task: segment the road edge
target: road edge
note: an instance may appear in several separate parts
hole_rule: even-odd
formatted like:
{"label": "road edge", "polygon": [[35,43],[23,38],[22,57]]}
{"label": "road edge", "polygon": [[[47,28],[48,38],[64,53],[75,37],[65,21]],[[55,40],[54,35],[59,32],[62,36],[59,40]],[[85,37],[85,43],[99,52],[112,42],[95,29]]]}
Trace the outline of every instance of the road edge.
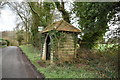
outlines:
{"label": "road edge", "polygon": [[[33,63],[32,65],[32,63],[25,53],[26,52],[22,52],[24,51],[18,46],[18,48],[21,52],[22,54],[27,60],[31,66],[31,69],[32,67],[35,71],[37,75],[37,78],[42,80],[46,79],[45,78],[44,74],[40,73],[37,69]],[[41,78],[41,76],[42,76],[42,77]]]}

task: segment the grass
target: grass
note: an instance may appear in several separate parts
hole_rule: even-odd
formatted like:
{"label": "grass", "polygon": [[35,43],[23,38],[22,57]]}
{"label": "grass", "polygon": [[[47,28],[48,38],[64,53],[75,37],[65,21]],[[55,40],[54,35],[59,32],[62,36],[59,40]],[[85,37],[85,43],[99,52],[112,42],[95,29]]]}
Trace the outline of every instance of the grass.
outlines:
{"label": "grass", "polygon": [[[23,45],[21,46],[20,46],[23,51],[24,53],[25,51],[25,53],[33,64],[34,64],[39,72],[44,74],[46,78],[99,78],[101,77],[99,73],[95,70],[90,68],[90,67],[89,65],[77,64],[65,64],[64,66],[60,66],[56,65],[55,64],[51,65],[48,63],[45,64],[46,63],[42,62],[40,55],[40,51],[36,49],[33,47],[31,46],[33,45]],[[38,64],[38,62],[45,63],[43,64],[47,65],[43,67]]]}
{"label": "grass", "polygon": [[100,76],[97,74],[97,72],[86,69],[89,67],[87,66],[82,67],[84,66],[82,66],[78,68],[78,67],[75,66],[77,65],[73,65],[69,66],[71,65],[68,65],[64,66],[66,65],[62,66],[50,65],[47,67],[45,67],[41,69],[40,67],[39,70],[40,71],[43,73],[44,73],[44,75],[48,78],[96,78]]}
{"label": "grass", "polygon": [[26,45],[24,45],[20,46],[20,47],[29,59],[32,63],[33,64],[36,66],[38,66],[38,64],[36,63],[39,59],[40,61],[40,54],[39,50],[35,49],[32,45],[28,44]]}

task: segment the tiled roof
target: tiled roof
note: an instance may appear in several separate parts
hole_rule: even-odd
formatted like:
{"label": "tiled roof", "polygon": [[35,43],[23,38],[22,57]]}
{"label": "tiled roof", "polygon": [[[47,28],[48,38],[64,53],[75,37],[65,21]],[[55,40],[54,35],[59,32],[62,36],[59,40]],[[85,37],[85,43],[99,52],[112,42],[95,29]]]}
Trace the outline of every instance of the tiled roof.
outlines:
{"label": "tiled roof", "polygon": [[42,32],[43,33],[53,30],[61,31],[74,32],[81,32],[81,30],[75,27],[69,23],[63,20],[61,20],[56,22],[55,22],[44,29]]}

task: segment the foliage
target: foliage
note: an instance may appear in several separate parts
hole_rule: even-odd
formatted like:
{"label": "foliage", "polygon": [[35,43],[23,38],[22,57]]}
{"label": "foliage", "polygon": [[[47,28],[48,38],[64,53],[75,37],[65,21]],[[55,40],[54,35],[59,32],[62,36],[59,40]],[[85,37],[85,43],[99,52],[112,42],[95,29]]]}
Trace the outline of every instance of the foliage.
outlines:
{"label": "foliage", "polygon": [[28,45],[21,45],[20,47],[29,59],[33,64],[37,65],[37,62],[36,64],[37,60],[40,60],[41,59],[40,56],[39,50],[35,48],[30,44],[26,44]]}
{"label": "foliage", "polygon": [[7,42],[7,46],[11,45],[10,44],[10,41],[8,40],[4,40]]}
{"label": "foliage", "polygon": [[40,2],[42,3],[34,2],[30,2],[28,3],[32,13],[32,25],[31,30],[32,36],[31,34],[32,39],[30,40],[32,40],[32,44],[36,47],[40,48],[41,50],[41,45],[40,47],[41,43],[40,45],[41,41],[41,37],[39,33],[38,32],[38,26],[42,26],[45,27],[52,22],[52,18],[53,14],[52,10],[54,10],[54,6],[53,3],[43,2],[44,3]]}
{"label": "foliage", "polygon": [[29,39],[30,39],[29,30],[30,32],[31,22],[31,14],[30,9],[27,3],[25,2],[17,3],[19,2],[8,2],[7,4],[10,8],[11,9],[12,9],[17,16],[17,25],[15,29],[17,30],[24,29],[25,29],[25,33],[26,31],[25,38],[27,44]]}
{"label": "foliage", "polygon": [[10,45],[10,41],[5,39],[0,39],[0,46],[9,46]]}
{"label": "foliage", "polygon": [[[117,65],[118,50],[117,46],[115,49],[111,49],[111,48],[107,50],[103,51],[102,52],[97,50],[98,51],[94,50],[90,51],[84,49],[84,50],[79,49],[81,50],[79,51],[82,51],[80,56],[78,57],[80,57],[77,61],[77,63],[71,64],[55,65],[57,64],[49,64],[49,61],[45,62],[41,60],[39,50],[34,48],[33,46],[29,44],[30,45],[24,45],[20,46],[25,54],[27,55],[30,60],[36,67],[39,72],[44,74],[46,78],[116,78],[118,76],[117,73],[118,66]],[[87,54],[84,54],[85,53]]]}
{"label": "foliage", "polygon": [[[39,50],[34,48],[32,45],[24,45],[20,46],[24,52],[28,57],[33,64],[34,64],[39,72],[44,74],[46,78],[116,78],[118,76],[117,73],[117,62],[116,62],[118,58],[117,58],[118,53],[113,48],[111,52],[111,49],[106,51],[106,50],[103,52],[95,51],[91,50],[93,51],[86,51],[82,50],[84,52],[86,52],[86,54],[81,53],[79,60],[76,61],[80,61],[80,63],[72,64],[63,64],[62,66],[53,64],[50,65],[49,62],[44,62],[41,60]],[[109,53],[111,54],[106,54]],[[81,49],[79,50],[81,51]]]}
{"label": "foliage", "polygon": [[[87,65],[81,65],[73,64],[75,65],[71,64],[64,64],[64,66],[50,65],[49,62],[45,63],[46,62],[41,61],[39,50],[34,48],[32,45],[28,44],[29,45],[22,45],[20,46],[22,49],[24,53],[25,53],[32,63],[32,65],[33,63],[39,72],[44,74],[46,78],[98,78],[100,77],[98,73],[96,71],[92,71],[86,69],[89,68]],[[41,64],[43,65],[40,65]]]}
{"label": "foliage", "polygon": [[107,44],[99,44],[95,46],[94,45],[94,49],[101,50],[99,51],[104,51],[110,48],[114,48],[112,47],[117,45],[118,44],[113,44],[109,43],[111,44],[107,43],[109,44],[105,43]]}
{"label": "foliage", "polygon": [[44,73],[45,77],[48,78],[99,78],[100,77],[95,71],[91,71],[84,69],[88,66],[83,66],[85,67],[81,66],[81,68],[76,67],[76,65],[73,65],[69,66],[71,65],[67,65],[63,67],[62,67],[55,65],[47,65],[47,67],[42,67],[38,68],[39,71],[43,73]]}
{"label": "foliage", "polygon": [[17,35],[16,36],[16,31],[3,31],[2,34],[2,39],[10,41],[8,43],[8,45],[13,45],[11,46],[15,45],[13,46],[18,45],[18,43],[16,39]]}
{"label": "foliage", "polygon": [[62,18],[69,23],[70,23],[70,17],[69,13],[65,8],[65,2],[62,0],[58,1],[60,0],[53,0],[55,4],[57,9],[62,13]]}
{"label": "foliage", "polygon": [[107,31],[105,30],[109,28],[108,27],[107,23],[111,21],[110,20],[114,17],[115,14],[119,12],[119,7],[120,9],[119,3],[120,5],[119,1],[118,3],[115,3],[111,2],[113,3],[108,2],[104,3],[90,2],[83,2],[85,3],[81,2],[82,3],[78,2],[75,2],[74,5],[74,9],[73,9],[76,14],[76,16],[80,19],[78,20],[79,22],[80,27],[82,30],[84,35],[82,37],[82,41],[87,42],[87,43],[82,45],[84,46],[82,47],[91,48],[94,46],[94,42],[95,42],[101,38],[102,38],[104,34]]}
{"label": "foliage", "polygon": [[0,10],[5,7],[3,6],[8,2],[0,2]]}
{"label": "foliage", "polygon": [[58,50],[61,44],[60,43],[65,41],[66,39],[66,33],[64,32],[60,32],[56,30],[51,30],[53,31],[48,32],[48,34],[51,38],[51,49],[55,50],[53,52],[53,53],[55,57],[54,58],[55,61],[58,62]]}
{"label": "foliage", "polygon": [[118,50],[119,45],[107,44],[99,44],[100,47],[102,47],[102,48],[98,48],[98,47],[93,50],[79,49],[78,52],[78,56],[77,63],[84,63],[88,65],[89,65],[91,70],[96,70],[99,74],[101,77],[106,78],[117,78],[118,76],[118,64],[119,66],[118,62],[118,58],[119,60],[118,55],[119,55]]}
{"label": "foliage", "polygon": [[53,30],[47,33],[52,37],[52,39],[53,41],[51,42],[55,42],[53,45],[56,47],[58,46],[54,45],[56,43],[59,43],[65,41],[66,37],[65,33],[66,34],[65,32],[60,32],[56,30]]}
{"label": "foliage", "polygon": [[21,30],[16,33],[17,37],[17,42],[18,40],[19,45],[21,45],[23,40],[24,40],[24,32],[25,31]]}
{"label": "foliage", "polygon": [[53,18],[53,14],[55,7],[53,3],[51,2],[39,2],[41,3],[37,2],[20,2],[22,3],[14,2],[8,2],[9,7],[14,11],[15,11],[15,12],[20,20],[20,22],[18,19],[19,23],[17,25],[16,29],[20,28],[18,27],[22,25],[23,27],[21,28],[25,29],[26,33],[25,35],[26,35],[25,39],[27,44],[29,40],[30,42],[28,43],[32,43],[35,47],[42,48],[40,47],[41,43],[40,45],[41,41],[41,37],[39,33],[38,32],[38,27],[41,26],[45,27],[51,23],[54,19]]}

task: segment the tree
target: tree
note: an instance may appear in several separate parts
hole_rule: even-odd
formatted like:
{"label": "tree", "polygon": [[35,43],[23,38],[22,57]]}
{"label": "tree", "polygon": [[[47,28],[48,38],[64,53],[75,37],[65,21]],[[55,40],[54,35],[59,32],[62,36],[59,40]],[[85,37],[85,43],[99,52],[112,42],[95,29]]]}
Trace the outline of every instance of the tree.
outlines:
{"label": "tree", "polygon": [[32,25],[31,29],[32,37],[32,44],[36,47],[40,48],[41,50],[40,42],[41,44],[40,40],[41,42],[40,38],[41,40],[40,36],[41,37],[39,33],[38,32],[38,26],[42,26],[45,27],[51,23],[52,23],[54,19],[52,19],[53,15],[54,6],[53,3],[47,2],[39,2],[41,3],[35,2],[30,2],[28,3],[32,13]]}
{"label": "tree", "polygon": [[[17,14],[18,18],[19,19],[21,19],[16,21],[19,21],[18,25],[19,23],[20,24],[23,26],[23,30],[24,28],[26,32],[25,36],[26,34],[26,43],[28,43],[28,41],[30,37],[29,38],[30,35],[29,34],[31,22],[31,14],[30,9],[28,5],[28,3],[24,2],[19,3],[17,2],[11,2],[7,3],[12,10]],[[21,23],[20,20],[21,21],[23,22]],[[18,28],[19,26],[16,27]]]}
{"label": "tree", "polygon": [[5,4],[8,2],[0,2],[0,15],[1,13],[1,9],[3,9]]}
{"label": "tree", "polygon": [[21,45],[23,40],[24,40],[24,30],[19,30],[19,32],[18,30],[16,34],[17,36],[17,40],[19,45]]}
{"label": "tree", "polygon": [[83,3],[77,2],[75,2],[74,5],[74,9],[73,9],[76,14],[76,15],[79,19],[78,21],[81,29],[82,29],[84,35],[82,37],[82,42],[86,42],[80,46],[82,46],[82,47],[90,49],[91,48],[94,46],[94,42],[98,41],[100,37],[101,38],[102,38],[107,30],[109,26],[106,24],[111,21],[112,18],[113,20],[114,15],[120,11],[120,2],[116,3],[111,2],[113,3],[108,2],[104,3],[90,2],[92,3],[88,2]]}
{"label": "tree", "polygon": [[54,1],[57,8],[62,14],[63,19],[69,23],[70,23],[70,17],[68,12],[66,11],[65,6],[65,2],[62,0],[61,1],[60,3],[58,0],[52,0]]}
{"label": "tree", "polygon": [[26,32],[26,39],[27,37],[26,41],[27,39],[26,43],[28,40],[27,35],[30,31],[31,35],[31,42],[35,47],[39,47],[41,42],[40,41],[40,36],[38,32],[38,26],[42,26],[45,27],[51,23],[52,23],[54,19],[52,19],[54,10],[54,4],[49,2],[39,2],[41,3],[37,2],[25,2],[19,3],[15,2],[11,2],[7,4],[14,10],[17,15],[18,15],[22,22],[23,23],[19,22],[21,23],[18,23],[16,30],[17,29],[19,25],[23,24],[23,26]]}

